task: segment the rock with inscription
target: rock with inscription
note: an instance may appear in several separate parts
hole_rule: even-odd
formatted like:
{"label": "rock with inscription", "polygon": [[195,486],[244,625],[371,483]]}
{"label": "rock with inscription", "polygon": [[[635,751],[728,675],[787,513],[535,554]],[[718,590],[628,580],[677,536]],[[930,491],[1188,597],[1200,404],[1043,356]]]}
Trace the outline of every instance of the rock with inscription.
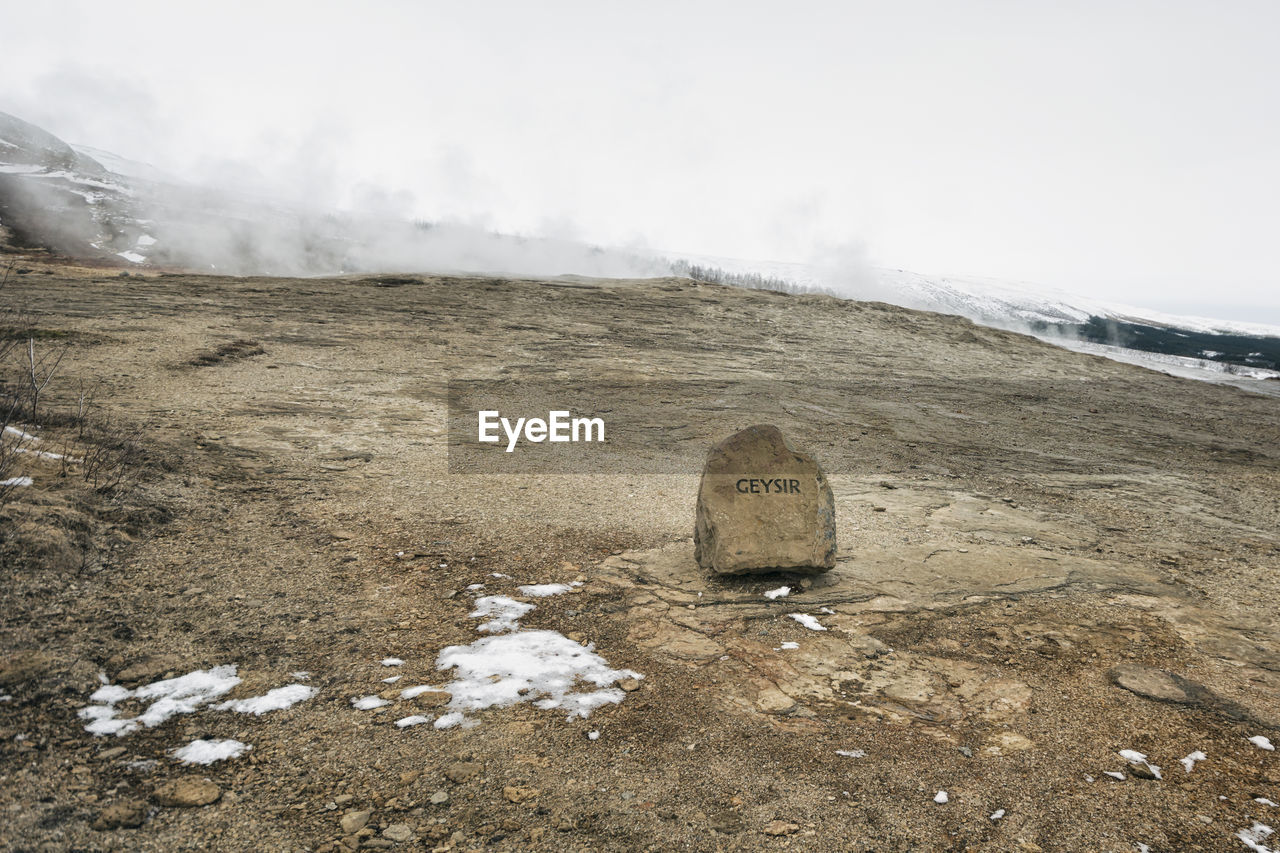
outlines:
{"label": "rock with inscription", "polygon": [[697,504],[694,553],[700,566],[723,576],[776,571],[824,572],[835,566],[836,543],[833,491],[814,458],[791,447],[777,427],[757,424],[734,434],[711,449],[702,475]]}

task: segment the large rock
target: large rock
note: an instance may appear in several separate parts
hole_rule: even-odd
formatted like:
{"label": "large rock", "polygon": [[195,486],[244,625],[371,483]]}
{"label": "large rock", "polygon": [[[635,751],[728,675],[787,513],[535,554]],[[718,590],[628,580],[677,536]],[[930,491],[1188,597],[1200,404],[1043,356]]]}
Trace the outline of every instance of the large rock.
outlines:
{"label": "large rock", "polygon": [[758,424],[734,434],[711,449],[702,476],[697,504],[694,553],[700,566],[724,575],[786,571],[821,572],[834,568],[836,548],[834,501],[832,491],[820,467],[812,457],[789,446],[778,427]]}

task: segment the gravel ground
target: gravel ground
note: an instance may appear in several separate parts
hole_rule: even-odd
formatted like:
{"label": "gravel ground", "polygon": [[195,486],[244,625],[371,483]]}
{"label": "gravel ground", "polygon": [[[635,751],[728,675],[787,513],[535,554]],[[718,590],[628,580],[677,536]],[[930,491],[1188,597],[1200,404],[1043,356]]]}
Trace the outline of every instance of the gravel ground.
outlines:
{"label": "gravel ground", "polygon": [[[419,277],[284,280],[159,274],[129,276],[32,258],[5,291],[70,349],[46,405],[62,412],[88,387],[109,427],[84,439],[55,423],[38,432],[42,445],[82,454],[133,437],[136,486],[104,497],[54,460],[24,460],[35,482],[0,511],[5,536],[0,721],[0,846],[17,850],[673,850],[1247,850],[1237,831],[1279,820],[1280,758],[1247,738],[1280,739],[1280,398],[1152,373],[951,318],[878,304],[737,290],[673,279],[636,282]],[[837,495],[838,568],[816,580],[786,575],[720,581],[695,568],[690,540],[700,455],[716,440],[751,422],[773,422],[824,464]],[[598,473],[459,473],[447,467],[445,390],[449,378],[612,383],[610,418],[635,422],[688,405],[678,430],[639,431],[637,453]],[[448,686],[439,651],[477,640],[474,599],[490,593],[535,603],[521,624],[590,644],[611,666],[641,673],[621,699],[580,720],[527,704],[470,714],[474,727],[395,726],[396,719],[443,714],[441,692],[402,699],[405,685]],[[80,716],[100,678],[131,688],[225,664],[243,680],[222,699],[245,699],[294,682],[317,689],[311,699],[258,716],[204,707],[121,737],[91,735]],[[241,740],[251,751],[207,766],[182,765],[171,752],[199,738]],[[723,382],[717,400],[670,398],[687,379]],[[529,600],[519,584],[577,581],[571,593]],[[351,698],[382,694],[388,705],[357,711]],[[1162,777],[1123,758],[1119,750],[1143,752]],[[828,631],[807,631],[791,613],[813,614]],[[1198,750],[1208,756],[1187,773],[1178,760]]]}

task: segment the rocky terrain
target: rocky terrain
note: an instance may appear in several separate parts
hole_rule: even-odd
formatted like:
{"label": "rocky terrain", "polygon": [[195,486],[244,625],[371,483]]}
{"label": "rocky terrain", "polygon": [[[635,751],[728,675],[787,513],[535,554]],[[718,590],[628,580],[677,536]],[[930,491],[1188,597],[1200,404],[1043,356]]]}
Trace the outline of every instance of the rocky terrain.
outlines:
{"label": "rocky terrain", "polygon": [[[1265,850],[1280,812],[1280,688],[1280,398],[1162,375],[950,317],[878,304],[728,288],[682,280],[524,280],[411,276],[308,279],[232,278],[87,267],[21,256],[2,294],[34,319],[42,346],[67,348],[38,418],[5,439],[29,443],[14,473],[32,477],[0,508],[4,573],[0,721],[0,847],[17,850],[745,850],[1199,851]],[[709,577],[693,560],[692,526],[701,455],[717,440],[752,423],[773,423],[823,464],[835,495],[838,565],[821,576]],[[448,379],[612,383],[612,422],[651,423],[653,411],[685,410],[680,422],[632,432],[641,461],[588,472],[466,473],[448,465]],[[585,718],[526,702],[464,713],[466,723],[437,729],[462,694],[460,669],[437,670],[443,649],[476,643],[482,597],[525,603],[512,636],[588,644],[607,665],[610,697]],[[199,671],[221,685],[185,709],[165,680]],[[238,756],[196,765],[174,754],[196,741],[242,743]],[[124,478],[112,488],[83,475],[105,446]],[[92,397],[97,429],[72,428],[82,392]],[[717,397],[671,398],[688,379],[715,384]],[[157,724],[92,734],[145,711]]]}

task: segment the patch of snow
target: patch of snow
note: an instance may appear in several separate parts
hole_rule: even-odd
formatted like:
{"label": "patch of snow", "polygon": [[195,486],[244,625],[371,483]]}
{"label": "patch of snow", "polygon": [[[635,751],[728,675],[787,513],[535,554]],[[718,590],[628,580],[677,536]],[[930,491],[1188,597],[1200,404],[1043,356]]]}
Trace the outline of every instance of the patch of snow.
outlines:
{"label": "patch of snow", "polygon": [[[241,682],[234,665],[225,665],[206,670],[198,670],[180,677],[158,681],[132,690],[109,684],[102,686],[90,696],[90,701],[99,703],[81,709],[78,715],[89,722],[85,730],[95,735],[113,734],[123,736],[135,730],[141,725],[151,728],[178,714],[191,713],[225,694]],[[137,718],[118,718],[115,704],[129,698],[152,702]]]}
{"label": "patch of snow", "polygon": [[467,719],[461,712],[449,712],[438,718],[434,724],[434,727],[439,730],[451,728],[463,724],[466,728]]}
{"label": "patch of snow", "polygon": [[358,710],[371,710],[391,704],[389,700],[382,699],[374,694],[362,697],[353,697],[350,701],[354,708]]}
{"label": "patch of snow", "polygon": [[1145,843],[1139,842],[1135,842],[1135,846],[1137,849],[1138,853],[1150,853],[1151,847]]}
{"label": "patch of snow", "polygon": [[484,589],[485,585],[482,583],[475,583],[467,586],[466,589],[468,591],[478,591]]}
{"label": "patch of snow", "polygon": [[1106,775],[1121,781],[1124,781],[1126,777],[1122,772],[1112,771],[1104,771],[1104,775]]}
{"label": "patch of snow", "polygon": [[400,696],[404,699],[412,699],[424,693],[441,689],[431,685],[419,685],[402,690]]}
{"label": "patch of snow", "polygon": [[90,697],[90,701],[100,703],[113,704],[128,698],[132,695],[132,691],[120,685],[105,684],[93,693]]}
{"label": "patch of snow", "polygon": [[783,641],[780,646],[779,650],[795,650],[799,649],[799,643],[794,641]]}
{"label": "patch of snow", "polygon": [[153,245],[157,242],[155,238],[147,234],[143,234],[136,240],[136,246],[145,247]]}
{"label": "patch of snow", "polygon": [[494,578],[503,579],[510,579],[510,576],[502,573],[495,572],[490,575]]}
{"label": "patch of snow", "polygon": [[239,741],[231,739],[219,740],[208,740],[198,739],[185,746],[173,751],[174,757],[186,764],[194,764],[207,765],[219,761],[237,758],[253,748]]}
{"label": "patch of snow", "polygon": [[1236,836],[1245,846],[1257,853],[1275,853],[1274,849],[1264,846],[1262,842],[1271,836],[1274,832],[1272,828],[1255,820],[1250,828],[1238,830]]}
{"label": "patch of snow", "polygon": [[146,261],[145,257],[133,251],[123,251],[115,253],[120,257],[133,263],[142,263]]}
{"label": "patch of snow", "polygon": [[557,583],[543,584],[523,585],[518,587],[518,591],[522,594],[531,597],[544,597],[562,594],[568,592],[573,588],[583,584],[577,581],[567,584]]}
{"label": "patch of snow", "polygon": [[997,821],[1003,818],[1006,814],[1006,809],[1001,808],[989,815],[989,819],[993,821]]}
{"label": "patch of snow", "polygon": [[33,455],[39,458],[54,460],[66,460],[70,462],[77,463],[81,462],[81,459],[71,458],[63,454],[35,449],[19,447],[14,449],[16,453]]}
{"label": "patch of snow", "polygon": [[1278,807],[1280,805],[1273,801],[1268,798],[1262,797],[1258,797],[1254,799],[1254,802],[1264,805],[1274,807]]}
{"label": "patch of snow", "polygon": [[19,476],[6,479],[0,482],[0,487],[16,487],[31,486],[34,480],[29,476]]}
{"label": "patch of snow", "polygon": [[1273,751],[1275,747],[1270,740],[1265,736],[1259,735],[1248,738],[1249,741],[1263,750]]}
{"label": "patch of snow", "polygon": [[0,703],[7,703],[13,701],[13,696],[9,694],[0,695]]}
{"label": "patch of snow", "polygon": [[518,620],[528,613],[535,609],[534,605],[520,602],[505,596],[484,596],[475,601],[476,609],[468,615],[472,618],[494,617],[477,627],[480,632],[499,633],[513,631],[519,628]]}
{"label": "patch of snow", "polygon": [[821,625],[816,618],[810,615],[801,613],[790,613],[789,616],[803,626],[811,630],[818,631],[825,631],[828,629]]}
{"label": "patch of snow", "polygon": [[310,673],[307,671],[296,671],[291,673],[291,677],[297,680],[308,680],[310,677]]}
{"label": "patch of snow", "polygon": [[214,710],[228,710],[239,713],[246,713],[258,716],[271,711],[287,709],[293,705],[311,698],[319,691],[315,688],[298,684],[292,684],[272,689],[263,695],[240,700],[227,701],[213,707]]}
{"label": "patch of snow", "polygon": [[1191,773],[1196,763],[1207,759],[1207,755],[1200,751],[1193,751],[1179,761],[1184,767],[1186,773]]}
{"label": "patch of snow", "polygon": [[[601,705],[621,703],[625,696],[624,690],[610,685],[627,678],[644,678],[638,672],[614,669],[589,645],[585,647],[552,630],[522,630],[502,635],[482,638],[467,646],[451,646],[442,650],[437,661],[438,670],[456,669],[455,679],[444,688],[452,695],[449,705],[451,712],[436,722],[437,729],[457,724],[465,713],[531,701],[540,709],[560,709],[568,712],[568,718],[585,717]],[[579,692],[574,689],[580,681],[600,689]]]}
{"label": "patch of snow", "polygon": [[771,600],[775,600],[782,597],[785,597],[790,594],[791,590],[790,586],[782,586],[778,588],[766,591],[763,594],[764,597]]}
{"label": "patch of snow", "polygon": [[386,678],[382,679],[382,683],[393,684],[400,680],[403,677],[400,675],[396,675]]}
{"label": "patch of snow", "polygon": [[4,434],[16,435],[20,441],[40,442],[39,438],[24,431],[16,427],[10,426],[4,426]]}
{"label": "patch of snow", "polygon": [[412,715],[400,719],[395,722],[395,725],[400,728],[405,728],[414,726],[429,722],[431,718],[426,716],[418,715]]}
{"label": "patch of snow", "polygon": [[940,790],[934,795],[933,801],[938,804],[946,804],[949,800],[949,794],[944,790]]}
{"label": "patch of snow", "polygon": [[598,740],[600,736],[600,732],[598,730],[594,730],[587,733],[588,739],[593,741]]}
{"label": "patch of snow", "polygon": [[866,757],[866,751],[859,749],[855,749],[853,750],[836,750],[835,754],[843,757],[858,758],[862,758]]}
{"label": "patch of snow", "polygon": [[393,657],[389,657],[381,660],[380,664],[387,667],[400,666],[405,662],[402,659]]}

